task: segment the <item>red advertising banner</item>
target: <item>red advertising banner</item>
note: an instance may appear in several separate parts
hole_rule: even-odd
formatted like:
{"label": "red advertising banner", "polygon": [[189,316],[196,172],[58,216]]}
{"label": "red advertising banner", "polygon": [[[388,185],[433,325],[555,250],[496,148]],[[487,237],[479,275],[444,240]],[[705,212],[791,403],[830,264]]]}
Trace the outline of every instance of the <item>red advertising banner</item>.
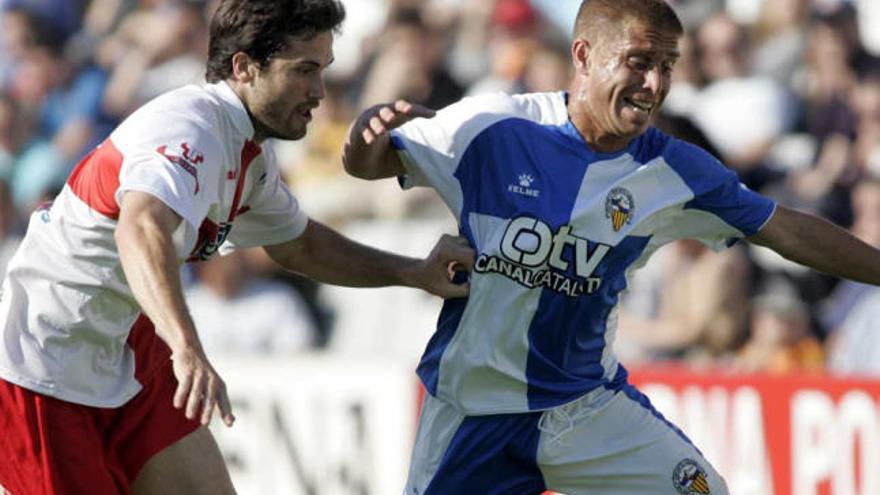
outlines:
{"label": "red advertising banner", "polygon": [[737,375],[713,373],[701,374],[674,368],[653,368],[632,371],[630,381],[650,397],[655,407],[684,431],[727,480],[732,495],[880,495],[880,380],[840,379],[820,375],[804,376]]}

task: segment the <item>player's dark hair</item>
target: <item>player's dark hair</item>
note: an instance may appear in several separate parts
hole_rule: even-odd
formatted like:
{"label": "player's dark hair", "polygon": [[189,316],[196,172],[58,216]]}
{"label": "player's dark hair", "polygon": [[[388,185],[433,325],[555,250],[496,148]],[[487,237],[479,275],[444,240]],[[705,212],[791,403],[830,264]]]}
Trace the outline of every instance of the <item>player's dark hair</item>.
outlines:
{"label": "player's dark hair", "polygon": [[591,38],[604,32],[608,29],[616,30],[624,21],[632,19],[643,21],[663,31],[677,35],[682,35],[684,31],[681,21],[671,6],[663,0],[584,0],[579,9],[574,28],[574,37]]}
{"label": "player's dark hair", "polygon": [[222,0],[212,18],[210,25],[209,53],[205,80],[209,82],[216,82],[232,76],[232,58],[238,52],[243,52],[263,66],[267,65],[274,54],[285,49],[291,39],[307,40],[322,32],[338,30],[345,17],[345,9],[339,0]]}

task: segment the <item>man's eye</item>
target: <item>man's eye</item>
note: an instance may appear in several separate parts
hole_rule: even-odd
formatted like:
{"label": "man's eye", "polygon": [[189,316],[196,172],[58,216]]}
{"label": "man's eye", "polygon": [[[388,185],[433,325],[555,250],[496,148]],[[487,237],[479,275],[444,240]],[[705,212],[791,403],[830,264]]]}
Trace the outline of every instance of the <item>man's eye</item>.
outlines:
{"label": "man's eye", "polygon": [[642,59],[630,59],[630,66],[634,69],[641,71],[648,70],[650,65],[646,60]]}

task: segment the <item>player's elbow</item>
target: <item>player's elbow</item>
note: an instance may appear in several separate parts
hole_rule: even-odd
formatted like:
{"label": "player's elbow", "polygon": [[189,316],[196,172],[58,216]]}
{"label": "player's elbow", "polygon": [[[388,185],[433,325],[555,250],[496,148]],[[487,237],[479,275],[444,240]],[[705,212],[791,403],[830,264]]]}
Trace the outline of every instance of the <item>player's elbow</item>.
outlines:
{"label": "player's elbow", "polygon": [[347,149],[343,156],[343,166],[347,174],[356,178],[367,180],[375,180],[379,178],[378,174],[375,171],[375,167],[370,167],[369,161],[362,156],[358,156],[358,154],[354,153]]}

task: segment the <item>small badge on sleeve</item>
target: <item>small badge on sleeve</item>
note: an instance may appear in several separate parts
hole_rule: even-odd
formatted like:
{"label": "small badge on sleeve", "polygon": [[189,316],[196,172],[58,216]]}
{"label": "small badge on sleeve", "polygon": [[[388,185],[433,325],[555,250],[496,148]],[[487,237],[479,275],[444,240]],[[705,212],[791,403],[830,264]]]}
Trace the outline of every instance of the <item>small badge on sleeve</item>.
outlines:
{"label": "small badge on sleeve", "polygon": [[679,462],[675,467],[672,476],[673,485],[679,494],[686,495],[691,495],[695,494],[706,495],[710,495],[710,488],[707,477],[706,471],[694,460],[687,458]]}
{"label": "small badge on sleeve", "polygon": [[605,205],[606,217],[611,219],[613,228],[615,232],[619,232],[625,224],[630,223],[635,210],[635,205],[632,193],[624,188],[618,187],[611,190],[606,198]]}

